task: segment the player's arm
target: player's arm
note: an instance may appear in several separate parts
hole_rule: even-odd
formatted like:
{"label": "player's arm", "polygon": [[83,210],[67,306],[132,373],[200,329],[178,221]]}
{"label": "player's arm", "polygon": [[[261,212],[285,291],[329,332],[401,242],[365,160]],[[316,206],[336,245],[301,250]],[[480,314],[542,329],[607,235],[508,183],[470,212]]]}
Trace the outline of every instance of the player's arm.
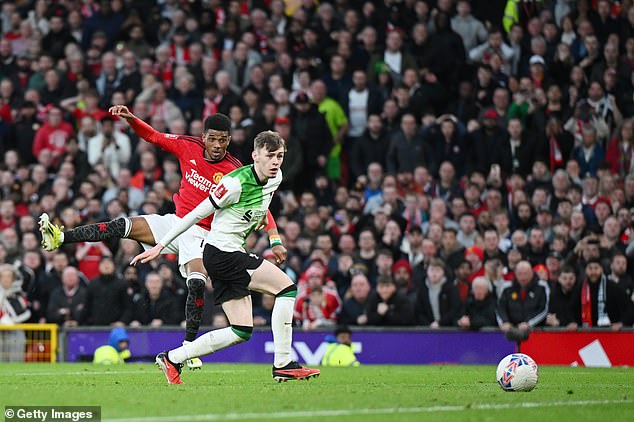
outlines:
{"label": "player's arm", "polygon": [[272,252],[274,255],[277,263],[280,264],[286,260],[287,256],[287,251],[282,242],[279,234],[277,228],[274,218],[269,209],[266,216],[267,225],[266,225],[265,229],[269,237],[269,240]]}
{"label": "player's arm", "polygon": [[178,146],[177,135],[167,134],[159,132],[130,112],[126,106],[121,105],[110,107],[109,112],[113,115],[119,117],[124,118],[135,132],[139,136],[148,142],[158,146],[165,151],[173,153],[178,150]]}
{"label": "player's arm", "polygon": [[210,195],[207,199],[203,200],[200,204],[181,219],[169,232],[160,239],[154,247],[138,255],[131,261],[131,266],[140,261],[140,262],[145,263],[159,256],[162,250],[181,234],[198,222],[212,214],[219,209],[224,208],[237,202],[240,196],[241,190],[240,182],[236,179],[231,177],[225,177],[214,191]]}

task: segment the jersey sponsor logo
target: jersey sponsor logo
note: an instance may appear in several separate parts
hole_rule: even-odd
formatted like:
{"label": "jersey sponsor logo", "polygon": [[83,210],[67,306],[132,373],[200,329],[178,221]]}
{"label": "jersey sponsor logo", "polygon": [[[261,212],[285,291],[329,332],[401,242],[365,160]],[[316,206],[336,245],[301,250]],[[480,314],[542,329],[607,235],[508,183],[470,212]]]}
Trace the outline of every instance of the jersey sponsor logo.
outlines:
{"label": "jersey sponsor logo", "polygon": [[225,185],[223,183],[222,185],[218,185],[216,189],[213,191],[214,195],[217,199],[221,199],[228,191]]}
{"label": "jersey sponsor logo", "polygon": [[247,222],[251,221],[252,215],[253,214],[252,210],[247,210],[242,217],[242,221],[243,219],[246,223]]}
{"label": "jersey sponsor logo", "polygon": [[222,178],[223,177],[223,173],[221,172],[216,172],[213,176],[213,182],[216,184],[218,184]]}
{"label": "jersey sponsor logo", "polygon": [[198,189],[206,193],[213,191],[215,184],[200,174],[194,169],[191,169],[185,173],[185,179],[189,184]]}

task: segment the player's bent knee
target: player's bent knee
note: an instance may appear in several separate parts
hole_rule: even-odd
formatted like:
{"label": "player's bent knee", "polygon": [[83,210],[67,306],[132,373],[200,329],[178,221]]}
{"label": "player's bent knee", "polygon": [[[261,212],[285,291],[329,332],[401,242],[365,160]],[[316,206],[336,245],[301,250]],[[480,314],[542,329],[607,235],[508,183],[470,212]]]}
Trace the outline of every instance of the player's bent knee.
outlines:
{"label": "player's bent knee", "polygon": [[240,342],[245,342],[249,340],[251,338],[253,330],[253,327],[251,326],[231,325],[231,326],[232,331],[241,339],[237,341]]}
{"label": "player's bent knee", "polygon": [[206,277],[204,274],[197,272],[193,272],[189,274],[186,282],[187,286],[190,290],[196,291],[204,289],[206,281]]}
{"label": "player's bent knee", "polygon": [[291,285],[285,288],[275,295],[277,297],[290,297],[295,298],[297,294],[297,287],[295,284],[291,284]]}

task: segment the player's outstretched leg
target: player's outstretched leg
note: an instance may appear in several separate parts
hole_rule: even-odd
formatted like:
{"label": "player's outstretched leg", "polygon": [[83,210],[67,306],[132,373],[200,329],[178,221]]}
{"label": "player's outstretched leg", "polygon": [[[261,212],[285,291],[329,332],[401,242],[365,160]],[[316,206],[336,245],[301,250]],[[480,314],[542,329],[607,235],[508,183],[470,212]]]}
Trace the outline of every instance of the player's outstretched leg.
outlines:
{"label": "player's outstretched leg", "polygon": [[231,324],[230,327],[215,330],[205,333],[192,342],[170,351],[166,355],[166,360],[170,362],[174,365],[181,365],[188,360],[213,353],[233,345],[248,341],[251,337],[253,330],[251,299],[249,295],[238,299],[234,299],[223,303],[223,308]]}
{"label": "player's outstretched leg", "polygon": [[108,222],[79,226],[71,230],[63,232],[63,226],[59,226],[51,222],[47,213],[43,213],[39,219],[39,229],[42,236],[42,245],[45,250],[50,251],[57,249],[64,243],[89,242],[96,242],[106,240],[113,238],[123,238],[128,237],[132,228],[132,224],[129,218],[122,217]]}
{"label": "player's outstretched leg", "polygon": [[267,292],[276,296],[272,313],[271,324],[274,342],[274,363],[272,369],[272,377],[279,382],[291,380],[304,380],[319,376],[321,370],[304,367],[291,359],[291,354],[293,314],[297,292],[297,287],[284,272],[266,260],[253,272],[249,286],[251,290]]}
{"label": "player's outstretched leg", "polygon": [[[207,278],[205,274],[198,272],[191,272],[187,278],[188,295],[187,293],[185,314],[186,320],[186,335],[183,345],[189,344],[195,340],[198,333],[201,322],[204,305],[204,291]],[[192,370],[200,369],[202,366],[202,361],[197,357],[186,360],[187,367]]]}
{"label": "player's outstretched leg", "polygon": [[274,342],[274,364],[272,370],[272,375],[275,380],[279,382],[285,382],[289,380],[306,380],[320,375],[320,370],[304,367],[297,362],[291,360],[292,326],[293,312],[297,290],[296,285],[292,284],[278,293],[276,297],[273,309],[271,322]]}

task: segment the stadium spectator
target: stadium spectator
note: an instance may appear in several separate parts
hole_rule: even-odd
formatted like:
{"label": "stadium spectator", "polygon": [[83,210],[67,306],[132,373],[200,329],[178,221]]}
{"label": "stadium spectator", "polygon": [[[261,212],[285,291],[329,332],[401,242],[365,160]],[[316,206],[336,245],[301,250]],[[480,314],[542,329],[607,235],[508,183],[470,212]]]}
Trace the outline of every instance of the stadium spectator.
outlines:
{"label": "stadium spectator", "polygon": [[510,339],[517,340],[525,339],[531,329],[543,323],[547,315],[548,310],[547,306],[548,302],[547,291],[540,283],[539,279],[533,272],[531,265],[528,261],[520,261],[515,271],[515,278],[512,285],[503,291],[498,303],[497,315],[501,330],[506,333]]}
{"label": "stadium spectator", "polygon": [[381,326],[397,326],[410,325],[414,323],[414,311],[413,306],[406,296],[399,292],[396,285],[390,276],[379,277],[377,284],[376,291],[372,293],[368,300],[367,309],[367,324]]}
{"label": "stadium spectator", "polygon": [[392,137],[387,154],[387,172],[390,174],[396,174],[405,171],[413,171],[417,165],[429,163],[430,155],[429,149],[423,139],[418,133],[415,116],[411,114],[405,114],[401,119],[400,131]]}
{"label": "stadium spectator", "polygon": [[62,286],[54,290],[51,294],[47,309],[47,322],[72,327],[77,326],[85,320],[87,290],[80,278],[80,274],[76,268],[69,266],[64,269],[62,273]]}
{"label": "stadium spectator", "polygon": [[89,325],[121,325],[130,323],[132,316],[132,310],[129,298],[126,292],[127,286],[125,282],[117,276],[113,259],[110,257],[102,257],[99,266],[100,275],[89,282],[87,291],[86,306],[86,319],[85,323]]}
{"label": "stadium spectator", "polygon": [[551,287],[549,302],[549,308],[546,323],[547,326],[558,327],[564,327],[569,330],[574,330],[578,328],[577,318],[579,303],[579,286],[576,282],[576,275],[574,270],[570,267],[564,267],[560,272],[557,283]]}
{"label": "stadium spectator", "polygon": [[180,322],[180,316],[181,310],[176,306],[178,305],[174,298],[167,290],[163,289],[163,282],[158,273],[152,272],[145,276],[145,291],[131,304],[132,308],[132,319],[131,326],[148,325],[155,328],[164,325],[174,325]]}
{"label": "stadium spectator", "polygon": [[131,153],[131,146],[128,136],[115,130],[113,117],[106,117],[101,119],[101,133],[92,138],[88,139],[87,151],[89,163],[93,166],[100,163],[104,165],[113,179],[119,174],[121,168],[127,166]]}
{"label": "stadium spectator", "polygon": [[463,316],[458,319],[457,324],[460,328],[465,329],[477,330],[484,327],[494,327],[497,325],[496,316],[496,297],[490,290],[490,284],[484,277],[478,277],[473,282],[471,286],[471,294],[466,303]]}
{"label": "stadium spectator", "polygon": [[355,272],[352,278],[350,286],[350,296],[344,301],[341,312],[338,319],[340,323],[351,325],[365,325],[368,323],[367,310],[368,299],[372,289],[368,280],[365,274],[358,270],[354,270]]}
{"label": "stadium spectator", "polygon": [[582,139],[582,143],[573,150],[573,158],[579,163],[581,176],[583,177],[588,175],[595,176],[598,170],[599,163],[601,163],[604,159],[604,153],[602,148],[597,139],[597,133],[595,128],[588,126],[583,129]]}
{"label": "stadium spectator", "polygon": [[[14,267],[8,264],[2,264],[0,267],[0,324],[5,325],[11,325],[25,322],[30,318],[31,314],[26,297],[21,288],[22,282],[20,274],[16,271]],[[27,341],[24,331],[20,330],[14,330],[4,331],[0,332],[0,356],[3,360],[11,362],[20,362],[24,361],[24,352]]]}
{"label": "stadium spectator", "polygon": [[64,153],[66,149],[65,145],[69,138],[74,135],[74,130],[70,124],[62,120],[62,111],[58,108],[53,106],[49,109],[47,122],[39,128],[35,136],[33,147],[33,155],[38,158],[44,149],[52,153],[53,162],[59,165],[59,160]]}
{"label": "stadium spectator", "polygon": [[617,284],[608,280],[608,278],[604,273],[601,261],[596,258],[592,258],[586,261],[585,268],[585,277],[581,283],[579,311],[577,315],[577,320],[581,327],[608,327],[615,331],[621,329],[623,325],[623,319],[627,305],[627,299],[624,290]]}
{"label": "stadium spectator", "polygon": [[441,260],[436,258],[431,260],[427,270],[427,277],[424,283],[420,287],[417,293],[415,301],[415,316],[417,324],[429,326],[432,328],[438,328],[442,326],[455,326],[462,310],[462,306],[457,287],[446,276],[445,266]]}
{"label": "stadium spectator", "polygon": [[462,303],[466,303],[471,289],[471,283],[469,279],[471,272],[471,263],[463,258],[452,270],[455,278],[454,280],[454,284],[457,288],[460,300]]}

